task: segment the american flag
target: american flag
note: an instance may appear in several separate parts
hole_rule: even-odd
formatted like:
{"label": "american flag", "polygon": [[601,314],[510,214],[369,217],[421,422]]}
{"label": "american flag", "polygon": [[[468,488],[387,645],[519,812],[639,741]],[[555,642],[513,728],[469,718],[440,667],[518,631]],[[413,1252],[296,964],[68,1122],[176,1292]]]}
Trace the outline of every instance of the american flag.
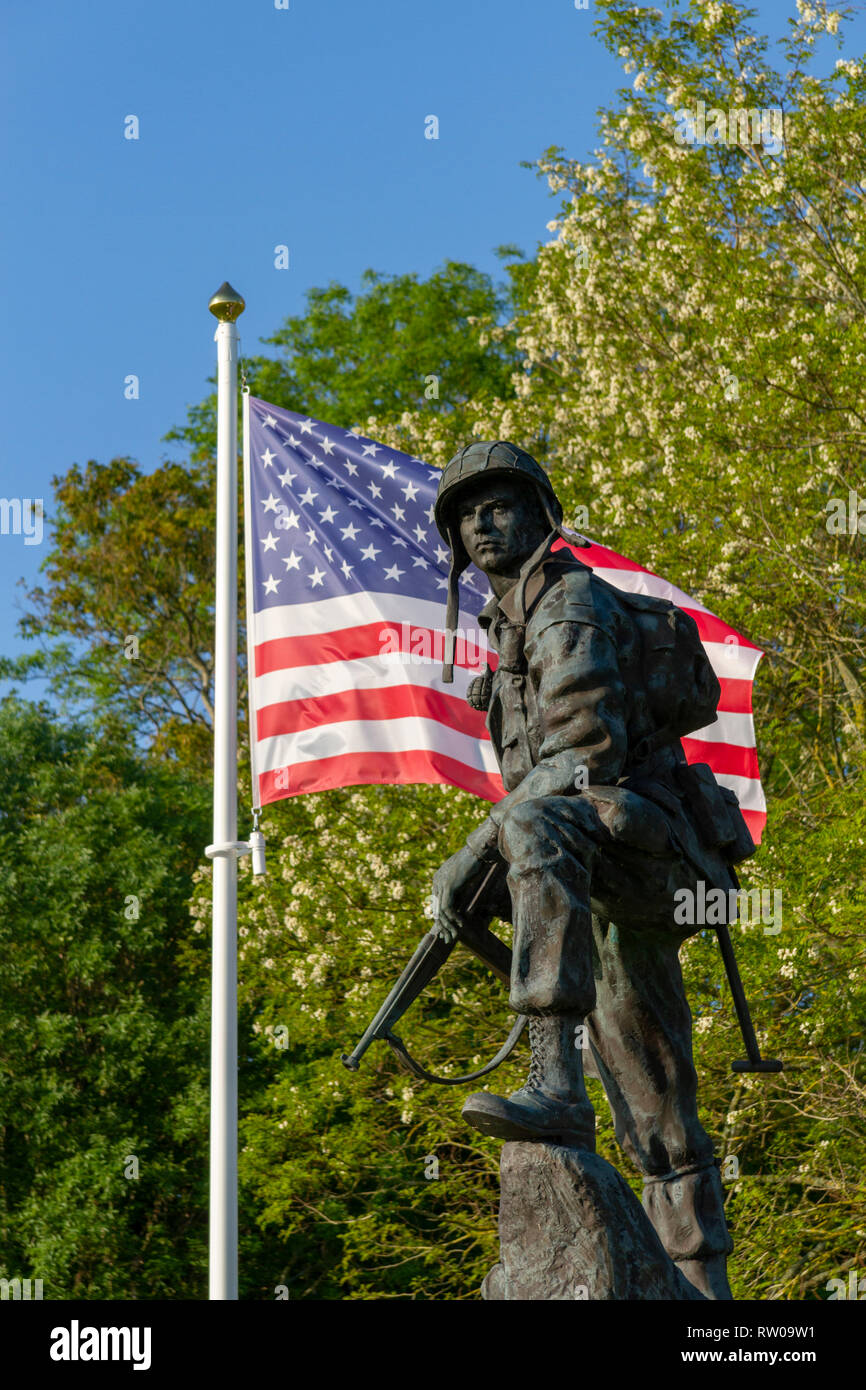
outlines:
{"label": "american flag", "polygon": [[[432,518],[440,469],[363,436],[248,397],[245,451],[247,607],[252,764],[259,806],[300,793],[370,783],[449,783],[494,802],[505,793],[483,717],[465,699],[469,681],[498,660],[476,618],[491,595],[486,577],[472,566],[461,577],[454,685],[442,684],[444,624],[449,555]],[[751,703],[752,682],[762,651],[678,588],[599,543],[574,549],[579,559],[616,588],[668,598],[692,615],[722,690],[717,723],[682,740],[688,761],[709,763],[719,781],[734,791],[757,844],[767,815],[759,777]]]}

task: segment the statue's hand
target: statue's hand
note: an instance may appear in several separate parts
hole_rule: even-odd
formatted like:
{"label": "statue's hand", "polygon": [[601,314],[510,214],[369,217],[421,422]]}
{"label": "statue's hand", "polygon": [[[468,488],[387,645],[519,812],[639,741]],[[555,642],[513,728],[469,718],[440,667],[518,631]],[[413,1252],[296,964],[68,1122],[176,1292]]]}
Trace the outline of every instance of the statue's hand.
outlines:
{"label": "statue's hand", "polygon": [[478,860],[467,847],[463,846],[437,870],[433,882],[433,908],[434,930],[447,942],[456,940],[459,934],[463,915],[475,891],[488,870],[490,866]]}

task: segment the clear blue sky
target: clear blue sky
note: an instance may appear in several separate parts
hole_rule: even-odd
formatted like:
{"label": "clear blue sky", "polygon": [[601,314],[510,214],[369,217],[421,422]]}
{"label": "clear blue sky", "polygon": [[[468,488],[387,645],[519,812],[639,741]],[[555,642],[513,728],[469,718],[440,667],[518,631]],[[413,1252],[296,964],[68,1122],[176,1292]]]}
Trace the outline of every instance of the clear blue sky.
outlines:
{"label": "clear blue sky", "polygon": [[[301,311],[306,289],[337,279],[355,289],[363,269],[427,274],[449,257],[498,272],[493,247],[510,241],[533,253],[557,207],[545,184],[519,165],[553,143],[582,158],[597,145],[596,112],[629,80],[592,34],[594,10],[575,10],[574,0],[365,0],[290,0],[289,10],[275,10],[273,0],[90,0],[83,5],[43,0],[4,7],[0,91],[3,217],[0,496],[42,496],[51,515],[51,477],[78,463],[129,454],[150,470],[171,453],[161,438],[207,391],[215,357],[209,295],[228,277],[248,302],[240,326],[244,350],[253,354],[289,313]],[[0,653],[22,650],[15,629],[19,575],[32,585],[48,547],[26,546],[22,536],[0,536]],[[766,0],[757,6],[764,31],[781,36],[795,0]],[[866,25],[861,12],[845,49],[849,57],[866,50]],[[291,269],[279,272],[272,264],[278,242],[290,247]],[[124,377],[140,376],[140,400],[124,399]],[[424,139],[424,117],[439,116],[440,139]],[[124,117],[140,120],[140,139],[124,140]]]}

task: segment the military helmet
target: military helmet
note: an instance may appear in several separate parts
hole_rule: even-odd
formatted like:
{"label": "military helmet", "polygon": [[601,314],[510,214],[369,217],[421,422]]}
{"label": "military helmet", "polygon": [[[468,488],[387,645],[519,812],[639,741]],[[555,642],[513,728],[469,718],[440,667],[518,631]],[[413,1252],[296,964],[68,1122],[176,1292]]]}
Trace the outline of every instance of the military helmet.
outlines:
{"label": "military helmet", "polygon": [[[525,480],[533,486],[542,510],[554,530],[562,521],[562,508],[546,473],[526,451],[508,441],[476,442],[465,447],[449,461],[442,473],[434,506],[434,518],[441,535],[452,550],[464,550],[459,540],[459,528],[450,525],[453,508],[458,496],[471,484],[476,484],[483,479],[505,477],[512,481]],[[468,564],[468,557],[460,557]]]}

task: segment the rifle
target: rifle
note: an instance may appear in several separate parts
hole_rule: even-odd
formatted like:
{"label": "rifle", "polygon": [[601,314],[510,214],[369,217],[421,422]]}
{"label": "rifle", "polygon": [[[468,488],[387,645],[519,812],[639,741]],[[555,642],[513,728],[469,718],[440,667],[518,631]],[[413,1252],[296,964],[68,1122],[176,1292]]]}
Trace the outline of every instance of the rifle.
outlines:
{"label": "rifle", "polygon": [[[341,1054],[341,1060],[348,1070],[357,1071],[362,1057],[374,1039],[384,1039],[417,1079],[444,1085],[460,1085],[474,1081],[500,1065],[511,1053],[527,1023],[527,1016],[518,1017],[506,1041],[492,1060],[479,1070],[459,1077],[445,1078],[437,1076],[427,1070],[411,1056],[402,1040],[391,1030],[447,960],[457,943],[446,941],[432,931],[425,934],[411,959],[351,1054]],[[485,891],[504,866],[494,862],[465,910],[464,921],[458,939],[489,968],[502,983],[510,985],[511,951],[493,932],[472,922],[472,914]]]}
{"label": "rifle", "polygon": [[[428,1071],[411,1056],[403,1041],[391,1030],[446,961],[457,943],[445,941],[434,932],[427,932],[411,959],[351,1054],[341,1054],[341,1060],[348,1070],[357,1071],[362,1057],[374,1039],[384,1039],[418,1079],[444,1085],[459,1085],[474,1081],[495,1069],[511,1054],[528,1020],[525,1015],[519,1016],[503,1046],[491,1061],[475,1072],[454,1078],[441,1078]],[[776,1073],[784,1070],[781,1060],[761,1057],[727,924],[717,924],[715,928],[748,1058],[733,1061],[730,1068],[736,1072]],[[467,948],[487,965],[503,984],[510,986],[511,951],[494,933],[471,922],[471,915],[486,889],[503,866],[498,862],[493,864],[466,909],[459,939]],[[733,867],[728,867],[739,891],[739,881]]]}

